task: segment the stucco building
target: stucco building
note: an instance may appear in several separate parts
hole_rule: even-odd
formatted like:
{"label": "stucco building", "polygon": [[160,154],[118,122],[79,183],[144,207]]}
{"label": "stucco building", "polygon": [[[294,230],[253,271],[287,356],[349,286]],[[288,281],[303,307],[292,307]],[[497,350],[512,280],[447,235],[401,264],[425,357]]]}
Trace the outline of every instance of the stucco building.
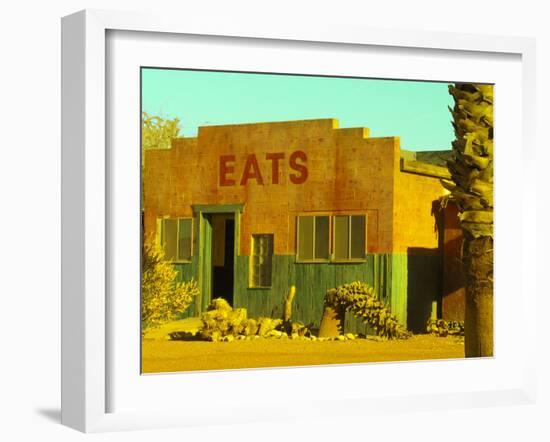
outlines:
{"label": "stucco building", "polygon": [[[319,325],[326,290],[346,282],[362,280],[372,285],[402,322],[413,330],[421,331],[430,315],[441,315],[447,290],[455,295],[456,319],[460,319],[462,305],[460,276],[457,272],[456,212],[441,210],[439,202],[445,192],[439,181],[449,173],[435,157],[401,150],[399,137],[370,138],[368,128],[339,128],[336,119],[311,120],[200,127],[196,138],[177,138],[170,149],[148,150],[145,155],[143,180],[143,238],[159,241],[185,281],[194,277],[200,284],[201,294],[188,313],[199,314],[213,297],[225,297],[234,306],[247,308],[250,316],[280,316],[284,296],[293,284],[297,289],[292,318]],[[347,317],[346,328],[361,332],[361,325]],[[445,224],[454,243],[445,245]]]}

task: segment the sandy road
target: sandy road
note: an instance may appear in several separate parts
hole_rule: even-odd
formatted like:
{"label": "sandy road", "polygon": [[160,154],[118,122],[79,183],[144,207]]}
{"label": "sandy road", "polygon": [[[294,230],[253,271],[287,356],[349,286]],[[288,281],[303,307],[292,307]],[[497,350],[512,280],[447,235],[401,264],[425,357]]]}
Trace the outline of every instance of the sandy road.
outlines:
{"label": "sandy road", "polygon": [[457,358],[464,358],[464,343],[455,337],[442,338],[429,335],[416,335],[407,340],[382,341],[367,339],[359,339],[341,342],[318,342],[284,339],[260,339],[249,341],[219,342],[155,340],[144,339],[142,347],[142,367],[144,373],[250,368],[355,363]]}

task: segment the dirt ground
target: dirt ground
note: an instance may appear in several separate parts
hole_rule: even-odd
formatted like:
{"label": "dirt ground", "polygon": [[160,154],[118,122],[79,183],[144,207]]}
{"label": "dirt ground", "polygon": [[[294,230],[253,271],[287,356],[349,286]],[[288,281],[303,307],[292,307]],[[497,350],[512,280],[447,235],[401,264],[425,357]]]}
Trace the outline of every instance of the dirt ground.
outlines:
{"label": "dirt ground", "polygon": [[262,339],[226,342],[182,341],[167,340],[166,332],[178,329],[178,324],[172,324],[163,330],[158,330],[146,336],[142,343],[142,373],[150,373],[250,368],[376,362],[460,358],[464,357],[464,341],[454,337],[441,338],[429,335],[416,335],[407,340],[396,340],[388,341],[371,338],[346,341],[311,341],[284,339]]}

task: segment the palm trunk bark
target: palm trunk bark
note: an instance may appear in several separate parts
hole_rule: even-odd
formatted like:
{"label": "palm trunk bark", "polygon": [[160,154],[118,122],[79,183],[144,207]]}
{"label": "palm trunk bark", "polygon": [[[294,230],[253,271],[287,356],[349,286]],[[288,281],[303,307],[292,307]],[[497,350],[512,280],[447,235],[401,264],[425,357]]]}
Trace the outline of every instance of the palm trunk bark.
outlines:
{"label": "palm trunk bark", "polygon": [[451,192],[451,198],[456,202],[459,209],[459,217],[464,236],[463,257],[466,290],[465,309],[465,357],[493,356],[493,201],[493,158],[494,154],[493,133],[493,85],[459,83],[449,87],[449,91],[454,98],[455,106],[451,110],[456,139],[453,143],[453,158],[447,163],[453,181],[442,180],[442,184]]}
{"label": "palm trunk bark", "polygon": [[465,333],[465,357],[488,357],[493,356],[493,239],[489,237],[481,237],[479,238],[465,238],[464,245],[464,266],[466,282]]}

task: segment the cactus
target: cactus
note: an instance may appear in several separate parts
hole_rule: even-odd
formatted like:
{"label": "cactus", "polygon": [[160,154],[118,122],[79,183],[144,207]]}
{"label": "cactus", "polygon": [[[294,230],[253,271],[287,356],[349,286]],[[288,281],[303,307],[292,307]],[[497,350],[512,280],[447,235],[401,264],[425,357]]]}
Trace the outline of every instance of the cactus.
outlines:
{"label": "cactus", "polygon": [[342,327],[343,317],[345,312],[351,312],[357,317],[363,320],[363,322],[373,326],[379,336],[391,339],[406,339],[412,334],[404,328],[390,312],[383,302],[379,300],[373,288],[362,282],[353,282],[328,290],[325,297],[325,308],[320,329],[320,336],[325,337],[342,334]]}

